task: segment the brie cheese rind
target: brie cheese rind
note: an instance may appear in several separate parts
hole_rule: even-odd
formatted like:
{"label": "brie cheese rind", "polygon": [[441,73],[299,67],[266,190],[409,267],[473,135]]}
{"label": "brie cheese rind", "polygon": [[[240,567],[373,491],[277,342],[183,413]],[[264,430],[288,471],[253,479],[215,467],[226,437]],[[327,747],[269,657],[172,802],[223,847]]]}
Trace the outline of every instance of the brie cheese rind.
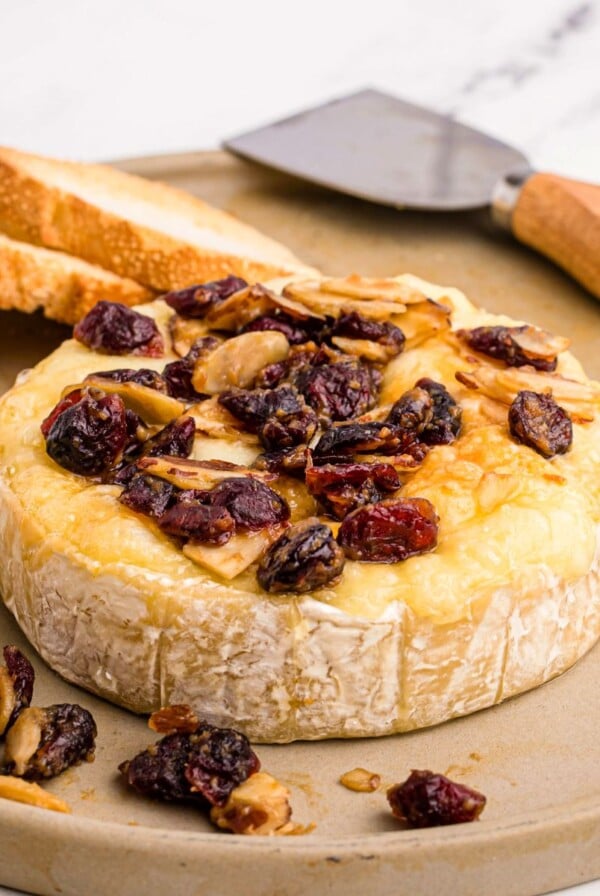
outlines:
{"label": "brie cheese rind", "polygon": [[[47,455],[39,424],[58,401],[63,387],[95,371],[128,366],[161,369],[175,354],[159,359],[98,355],[71,339],[20,380],[0,402],[0,588],[5,602],[36,649],[66,679],[136,712],[150,712],[170,703],[190,703],[208,722],[236,727],[258,742],[382,735],[427,726],[489,706],[538,685],[568,669],[600,636],[600,403],[593,397],[584,422],[575,422],[572,450],[549,461],[511,439],[506,422],[508,406],[455,380],[455,373],[473,370],[473,356],[450,334],[437,334],[398,355],[385,370],[380,402],[390,404],[422,376],[443,382],[463,407],[463,432],[453,444],[432,448],[421,468],[408,476],[400,494],[430,499],[441,519],[437,550],[391,565],[347,561],[340,582],[309,595],[273,595],[262,592],[252,566],[229,582],[195,564],[153,522],[118,503],[119,486],[95,484],[58,467]],[[474,308],[459,291],[434,286],[409,275],[396,280],[452,307],[452,329],[513,322]],[[246,439],[215,438],[197,435],[194,456],[250,464],[260,449]],[[563,351],[557,372],[583,383],[590,383],[575,358]],[[167,323],[172,311],[159,301],[139,309],[155,318],[169,346]]]}

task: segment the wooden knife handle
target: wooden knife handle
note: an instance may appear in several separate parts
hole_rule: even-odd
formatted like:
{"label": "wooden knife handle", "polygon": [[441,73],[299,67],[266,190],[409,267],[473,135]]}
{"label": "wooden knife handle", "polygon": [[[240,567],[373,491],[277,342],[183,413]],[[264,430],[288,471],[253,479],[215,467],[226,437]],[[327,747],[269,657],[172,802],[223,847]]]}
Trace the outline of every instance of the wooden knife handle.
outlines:
{"label": "wooden knife handle", "polygon": [[520,241],[547,256],[569,273],[596,297],[600,298],[600,186],[567,179],[553,174],[537,173],[530,176],[522,186],[512,213],[511,225],[514,234]]}

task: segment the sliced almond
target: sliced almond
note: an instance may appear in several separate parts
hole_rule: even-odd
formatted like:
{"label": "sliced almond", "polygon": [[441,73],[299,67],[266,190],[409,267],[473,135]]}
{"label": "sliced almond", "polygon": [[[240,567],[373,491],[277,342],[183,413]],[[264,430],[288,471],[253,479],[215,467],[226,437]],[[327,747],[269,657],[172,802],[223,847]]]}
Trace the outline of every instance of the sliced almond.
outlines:
{"label": "sliced almond", "polygon": [[197,404],[188,409],[187,414],[193,417],[198,431],[210,437],[232,441],[241,441],[250,445],[259,445],[258,437],[254,434],[246,432],[240,429],[241,423],[219,403],[217,396]]}
{"label": "sliced almond", "polygon": [[196,362],[192,379],[193,386],[198,392],[214,395],[234,386],[244,388],[252,385],[257,375],[265,366],[284,360],[289,352],[290,346],[284,335],[277,331],[258,331],[245,333],[227,340],[205,358],[201,358]]}
{"label": "sliced almond", "polygon": [[82,383],[68,386],[62,392],[62,399],[74,390],[97,389],[107,394],[114,394],[119,395],[127,408],[137,414],[149,425],[165,425],[185,413],[185,406],[179,401],[155,389],[132,382],[124,382],[120,383],[113,380],[92,375]]}
{"label": "sliced almond", "polygon": [[169,321],[169,331],[173,348],[176,354],[182,357],[187,355],[193,344],[199,339],[207,336],[209,332],[207,324],[203,320],[182,318],[179,314],[174,314]]}
{"label": "sliced almond", "polygon": [[358,299],[321,291],[319,281],[303,281],[299,283],[290,284],[284,288],[284,296],[293,300],[300,302],[311,310],[311,312],[336,318],[345,312],[350,312],[354,311],[368,318],[378,320],[387,320],[406,311],[406,305],[391,301]]}
{"label": "sliced almond", "polygon": [[246,324],[276,309],[280,309],[293,317],[300,319],[307,319],[315,316],[310,309],[300,303],[280,295],[259,284],[237,291],[227,299],[213,307],[205,318],[206,322],[212,329],[237,331]]}
{"label": "sliced almond", "polygon": [[416,459],[408,454],[385,456],[374,454],[357,454],[353,456],[354,463],[379,463],[383,462],[391,464],[399,472],[413,472],[417,470],[422,466],[424,459],[420,460]]}
{"label": "sliced almond", "polygon": [[284,527],[276,527],[255,532],[241,533],[235,535],[227,542],[221,546],[188,543],[183,548],[183,553],[190,559],[210,572],[228,580],[233,579],[261,557],[264,552],[284,531]]}
{"label": "sliced almond", "polygon": [[498,369],[483,364],[468,372],[458,371],[455,378],[469,389],[479,390],[488,397],[507,405],[511,404],[520,391],[528,390],[541,394],[549,394],[567,411],[577,416],[579,422],[588,422],[594,419],[594,414],[600,406],[600,386],[592,382],[584,383],[566,378],[554,373],[537,372],[533,367]]}
{"label": "sliced almond", "polygon": [[11,763],[15,774],[19,776],[24,774],[31,759],[40,745],[45,718],[44,710],[34,707],[30,707],[23,710],[9,730],[6,736],[5,749],[5,763]]}
{"label": "sliced almond", "polygon": [[369,771],[361,767],[357,767],[343,774],[338,782],[348,789],[357,792],[373,792],[377,790],[381,783],[381,779],[380,775]]}
{"label": "sliced almond", "polygon": [[559,354],[567,349],[571,341],[567,337],[556,336],[549,332],[533,326],[528,326],[523,329],[516,328],[510,333],[513,340],[521,349],[526,356],[530,358],[541,359],[554,359]]}
{"label": "sliced almond", "polygon": [[9,722],[15,706],[15,695],[13,681],[6,667],[1,665],[0,670],[0,736],[3,735]]}
{"label": "sliced almond", "polygon": [[410,306],[399,322],[406,339],[406,348],[413,348],[433,336],[450,329],[451,321],[450,317],[451,313],[449,307],[429,299],[424,302]]}
{"label": "sliced almond", "polygon": [[253,835],[270,835],[275,834],[288,824],[292,813],[289,801],[290,792],[284,785],[267,773],[257,772],[249,777],[241,784],[233,789],[225,805],[212,807],[210,815],[211,821],[218,827],[238,834]]}
{"label": "sliced almond", "polygon": [[418,290],[393,278],[375,278],[367,277],[356,274],[352,274],[344,278],[327,278],[320,281],[320,288],[323,292],[366,300],[381,300],[409,304],[424,302],[427,297]]}
{"label": "sliced almond", "polygon": [[46,791],[36,783],[28,782],[16,777],[4,775],[0,775],[0,797],[9,800],[64,813],[71,813],[71,808],[67,803]]}
{"label": "sliced almond", "polygon": [[276,479],[276,474],[252,469],[223,461],[202,461],[164,456],[141,458],[137,463],[137,468],[148,474],[165,480],[182,489],[210,489],[224,479],[236,477],[250,477],[266,482]]}
{"label": "sliced almond", "polygon": [[331,340],[334,345],[346,354],[365,359],[375,363],[387,363],[390,359],[398,354],[397,349],[379,344],[371,340],[361,339],[355,339],[336,336]]}

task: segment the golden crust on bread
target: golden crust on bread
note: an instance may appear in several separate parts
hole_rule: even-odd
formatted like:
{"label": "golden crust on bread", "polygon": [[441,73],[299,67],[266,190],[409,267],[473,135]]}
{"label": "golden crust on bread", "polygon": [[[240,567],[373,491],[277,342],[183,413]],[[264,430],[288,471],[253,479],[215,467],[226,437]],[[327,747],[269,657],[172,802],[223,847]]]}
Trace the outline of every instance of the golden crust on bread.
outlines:
{"label": "golden crust on bread", "polygon": [[82,317],[100,300],[111,300],[130,306],[150,300],[155,294],[134,281],[121,277],[65,253],[41,248],[0,235],[0,310],[15,309],[29,314],[41,308],[45,316],[63,323],[74,324]]}
{"label": "golden crust on bread", "polygon": [[[37,649],[62,676],[136,711],[149,711],[170,703],[190,703],[211,722],[238,726],[255,740],[284,742],[298,738],[379,735],[429,725],[491,705],[558,675],[591,647],[600,633],[600,590],[598,552],[600,516],[600,419],[575,424],[573,449],[549,462],[509,438],[505,409],[490,411],[490,399],[459,384],[454,374],[473,365],[444,332],[403,353],[386,367],[381,400],[389,404],[424,375],[445,383],[463,407],[464,433],[451,445],[434,447],[403,487],[403,494],[429,498],[441,518],[439,545],[434,552],[389,565],[347,561],[341,581],[309,595],[263,593],[251,568],[228,582],[193,563],[155,524],[117,503],[119,487],[95,484],[58,468],[46,455],[39,426],[67,382],[79,382],[94,369],[125,366],[160,367],[175,354],[160,359],[99,357],[78,343],[66,342],[0,402],[0,544],[8,561],[0,567],[0,585],[6,602]],[[474,308],[461,294],[406,277],[402,281],[451,307],[453,329],[501,321]],[[198,437],[194,456],[249,464],[258,451],[247,442]],[[573,356],[563,353],[559,360],[559,373],[589,383]],[[170,310],[160,301],[140,310],[154,317],[165,334]],[[315,511],[302,507],[301,518]]]}
{"label": "golden crust on bread", "polygon": [[127,174],[105,166],[53,160],[7,148],[0,148],[0,230],[16,239],[64,251],[158,291],[166,291],[217,278],[233,273],[251,281],[290,274],[306,268],[288,249],[227,214],[175,188]]}

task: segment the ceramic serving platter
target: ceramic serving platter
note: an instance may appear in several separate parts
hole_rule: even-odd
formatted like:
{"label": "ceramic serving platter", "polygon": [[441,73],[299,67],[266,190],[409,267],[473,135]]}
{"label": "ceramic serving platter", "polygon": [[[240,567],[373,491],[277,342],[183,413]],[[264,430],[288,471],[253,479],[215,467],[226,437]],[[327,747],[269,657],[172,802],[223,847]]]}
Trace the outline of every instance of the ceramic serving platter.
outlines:
{"label": "ceramic serving platter", "polygon": [[[35,703],[80,702],[92,711],[99,726],[97,761],[71,770],[47,786],[73,806],[69,817],[0,800],[0,883],[46,896],[131,896],[176,893],[180,896],[298,896],[306,894],[393,896],[459,893],[463,896],[530,896],[600,876],[600,749],[598,745],[600,645],[562,677],[497,707],[431,729],[387,738],[258,747],[263,766],[291,787],[295,821],[317,825],[310,835],[284,838],[243,838],[215,832],[198,810],[153,804],[124,790],[116,766],[155,739],[143,720],[64,683],[30,649],[7,612],[0,609],[0,643],[17,643],[34,660],[37,676]],[[439,215],[403,213],[336,196],[215,152],[132,160],[119,167],[189,189],[289,245],[305,261],[329,273],[394,274],[408,270],[432,281],[460,287],[477,303],[571,336],[573,349],[594,376],[600,377],[600,306],[552,266],[492,230],[483,214]],[[419,831],[403,830],[387,810],[385,787],[406,777],[412,768],[431,768],[484,791],[489,801],[479,823]],[[0,316],[0,391],[8,388],[19,370],[35,363],[69,334],[66,329],[33,316],[2,312]],[[337,782],[342,773],[359,765],[381,775],[381,790],[367,794],[348,791]]]}

